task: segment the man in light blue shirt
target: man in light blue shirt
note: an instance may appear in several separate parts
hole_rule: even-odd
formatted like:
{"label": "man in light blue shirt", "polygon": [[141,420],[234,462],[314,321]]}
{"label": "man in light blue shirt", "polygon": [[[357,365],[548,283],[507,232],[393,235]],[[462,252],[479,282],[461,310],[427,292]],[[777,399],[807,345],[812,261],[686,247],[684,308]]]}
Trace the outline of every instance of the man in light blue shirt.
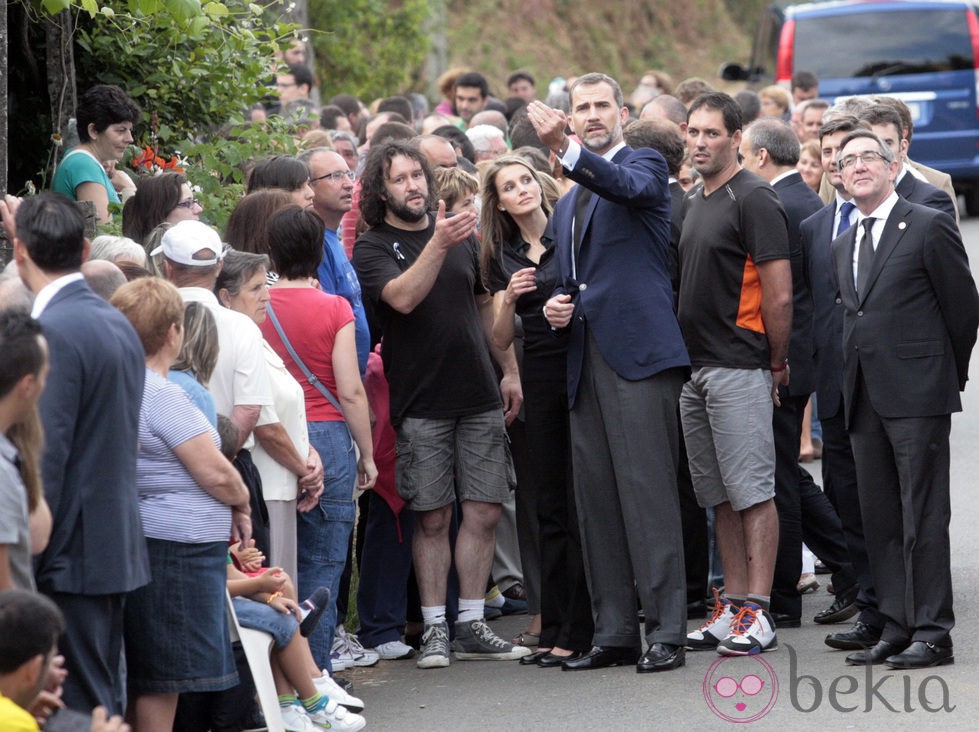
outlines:
{"label": "man in light blue shirt", "polygon": [[343,215],[351,209],[353,200],[354,176],[343,157],[331,149],[320,147],[305,151],[298,157],[309,166],[310,184],[314,192],[313,209],[325,223],[323,260],[318,269],[318,278],[323,291],[343,297],[348,300],[354,313],[356,346],[361,377],[365,375],[370,346],[370,333],[361,295],[361,287],[353,267],[346,255],[337,233]]}

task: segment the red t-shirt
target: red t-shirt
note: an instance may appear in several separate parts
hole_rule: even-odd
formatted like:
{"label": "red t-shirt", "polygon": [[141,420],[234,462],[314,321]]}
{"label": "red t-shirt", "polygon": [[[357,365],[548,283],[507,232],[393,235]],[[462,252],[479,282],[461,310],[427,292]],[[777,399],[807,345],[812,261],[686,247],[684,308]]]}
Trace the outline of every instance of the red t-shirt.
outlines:
{"label": "red t-shirt", "polygon": [[[328,294],[313,288],[273,288],[270,293],[272,306],[281,326],[295,351],[309,369],[334,396],[338,398],[332,358],[336,334],[341,328],[354,320],[352,310],[346,298]],[[308,422],[341,421],[343,417],[320,391],[308,381],[283,344],[269,317],[260,326],[263,336],[282,359],[290,373],[303,388]]]}

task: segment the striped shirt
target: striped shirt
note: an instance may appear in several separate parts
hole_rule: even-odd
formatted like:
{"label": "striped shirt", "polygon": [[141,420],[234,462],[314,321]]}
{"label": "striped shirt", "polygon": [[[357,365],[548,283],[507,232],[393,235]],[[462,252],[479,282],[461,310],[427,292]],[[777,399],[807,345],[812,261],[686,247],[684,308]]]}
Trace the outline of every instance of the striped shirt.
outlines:
{"label": "striped shirt", "polygon": [[203,543],[228,540],[231,529],[231,509],[204,491],[172,450],[200,434],[206,434],[220,447],[219,435],[203,414],[192,403],[181,387],[147,368],[139,425],[139,449],[137,465],[137,481],[140,511],[145,537],[187,543]]}

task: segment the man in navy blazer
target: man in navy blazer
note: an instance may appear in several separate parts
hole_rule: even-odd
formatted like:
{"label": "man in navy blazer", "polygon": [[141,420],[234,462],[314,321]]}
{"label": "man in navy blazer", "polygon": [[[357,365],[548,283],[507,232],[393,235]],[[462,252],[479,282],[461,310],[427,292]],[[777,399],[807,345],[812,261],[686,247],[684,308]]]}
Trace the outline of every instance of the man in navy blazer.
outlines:
{"label": "man in navy blazer", "polygon": [[123,630],[122,619],[125,594],[149,582],[149,568],[137,501],[136,472],[138,422],[145,371],[144,352],[135,331],[120,313],[90,290],[79,271],[89,249],[81,213],[73,202],[60,194],[48,193],[20,202],[8,195],[2,212],[21,278],[36,295],[33,314],[41,323],[50,350],[50,373],[39,405],[45,436],[42,470],[45,495],[54,519],[49,545],[35,564],[37,588],[52,598],[64,613],[68,629],[59,644],[68,671],[63,698],[68,707],[87,712],[100,704],[116,715],[124,710],[125,678],[120,667]]}
{"label": "man in navy blazer", "polygon": [[[690,363],[674,312],[670,275],[670,201],[667,166],[661,154],[650,149],[632,150],[622,140],[622,126],[628,119],[620,86],[607,75],[591,73],[578,78],[571,88],[571,113],[567,115],[534,101],[527,114],[544,143],[554,151],[578,187],[559,201],[550,224],[565,285],[544,306],[544,314],[553,328],[571,328],[568,361],[568,380],[576,495],[588,583],[595,617],[594,649],[583,657],[564,662],[566,671],[635,663],[639,672],[673,669],[683,664],[686,602],[680,516],[676,484],[678,453],[677,402]],[[648,650],[642,657],[635,603],[637,589],[645,613]],[[564,133],[569,123],[581,141],[580,145]]]}
{"label": "man in navy blazer", "polygon": [[832,243],[832,257],[838,291],[843,307],[843,390],[845,410],[857,470],[859,495],[879,609],[886,621],[880,640],[873,648],[848,655],[847,664],[884,664],[895,669],[924,668],[953,662],[951,631],[954,624],[949,544],[950,414],[961,410],[960,392],[965,386],[970,358],[979,327],[979,297],[962,242],[951,216],[901,199],[892,187],[900,165],[891,148],[872,132],[857,129],[842,139],[838,161],[844,185],[858,207],[858,223]]}

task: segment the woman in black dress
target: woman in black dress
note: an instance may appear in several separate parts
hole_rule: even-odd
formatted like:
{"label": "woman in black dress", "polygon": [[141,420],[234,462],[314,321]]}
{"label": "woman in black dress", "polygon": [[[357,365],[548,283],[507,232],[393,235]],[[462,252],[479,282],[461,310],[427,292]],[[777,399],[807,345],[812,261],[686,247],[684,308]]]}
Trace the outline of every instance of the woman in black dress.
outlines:
{"label": "woman in black dress", "polygon": [[533,499],[540,531],[541,575],[541,636],[537,652],[520,660],[521,664],[555,667],[591,648],[593,625],[582,559],[572,485],[566,370],[567,337],[552,332],[543,316],[542,307],[560,281],[554,245],[543,236],[552,209],[542,190],[541,175],[521,157],[505,156],[494,160],[483,173],[481,224],[481,267],[494,301],[493,341],[499,348],[507,348],[513,341],[516,315],[520,317],[525,338],[521,374],[529,452],[534,470]]}

